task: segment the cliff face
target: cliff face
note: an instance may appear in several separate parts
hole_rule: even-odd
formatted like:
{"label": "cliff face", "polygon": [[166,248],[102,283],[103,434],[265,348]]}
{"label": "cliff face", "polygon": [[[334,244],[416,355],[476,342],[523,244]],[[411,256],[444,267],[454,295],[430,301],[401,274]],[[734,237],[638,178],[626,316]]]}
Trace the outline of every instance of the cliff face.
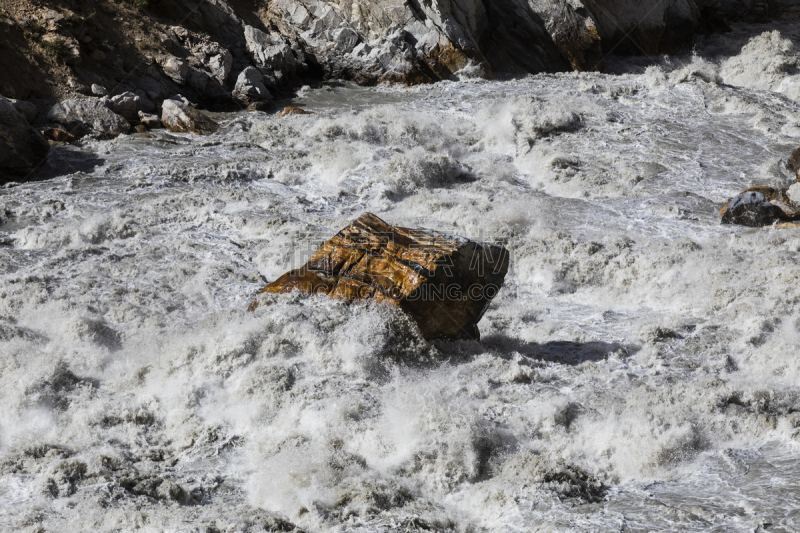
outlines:
{"label": "cliff face", "polygon": [[714,28],[715,14],[724,8],[733,13],[744,0],[561,0],[208,0],[198,3],[194,0],[0,0],[0,70],[19,74],[0,79],[0,93],[10,97],[55,100],[80,93],[91,94],[92,84],[106,88],[112,95],[128,91],[138,95],[142,111],[156,112],[162,100],[178,93],[203,107],[222,110],[234,109],[281,94],[302,83],[334,78],[353,79],[365,85],[385,81],[413,84],[446,79],[463,68],[486,77],[569,70],[601,69],[603,57],[612,52],[655,54],[673,52],[688,46],[695,32]]}

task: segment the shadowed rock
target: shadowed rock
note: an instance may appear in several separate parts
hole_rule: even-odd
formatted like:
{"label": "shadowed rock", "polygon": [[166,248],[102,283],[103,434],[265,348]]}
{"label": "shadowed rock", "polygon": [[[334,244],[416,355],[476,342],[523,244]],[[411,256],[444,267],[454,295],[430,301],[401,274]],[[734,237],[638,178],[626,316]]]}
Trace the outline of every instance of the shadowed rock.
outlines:
{"label": "shadowed rock", "polygon": [[8,179],[23,175],[41,163],[48,155],[49,145],[46,139],[30,125],[23,115],[19,113],[8,99],[0,96],[0,183],[4,183]]}
{"label": "shadowed rock", "polygon": [[787,163],[787,167],[796,174],[797,181],[800,182],[800,147],[797,147],[792,153]]}
{"label": "shadowed rock", "polygon": [[[424,230],[392,226],[369,212],[355,220],[319,248],[303,268],[288,272],[262,289],[260,293],[285,293],[297,290],[307,293],[324,294],[346,302],[371,301],[385,302],[402,309],[414,319],[426,339],[479,339],[478,322],[502,285],[509,266],[509,252],[500,245],[480,243],[465,238]],[[258,298],[249,306],[252,311],[260,304]]]}

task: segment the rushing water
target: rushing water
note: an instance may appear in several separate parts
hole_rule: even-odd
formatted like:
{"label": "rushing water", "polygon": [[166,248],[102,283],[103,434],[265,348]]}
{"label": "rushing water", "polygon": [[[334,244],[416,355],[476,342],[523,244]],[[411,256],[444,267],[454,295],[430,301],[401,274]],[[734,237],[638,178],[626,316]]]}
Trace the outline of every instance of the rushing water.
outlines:
{"label": "rushing water", "polygon": [[[316,113],[284,118],[258,113],[221,116],[222,132],[206,137],[157,132],[155,140],[134,135],[52,150],[48,180],[0,189],[0,528],[30,531],[256,531],[297,527],[313,531],[797,531],[800,527],[800,232],[789,228],[750,229],[720,225],[717,211],[728,197],[751,185],[789,186],[785,160],[800,143],[800,63],[796,49],[800,29],[786,25],[773,33],[753,26],[704,40],[691,57],[608,61],[611,73],[541,75],[505,82],[468,79],[412,88],[360,88],[341,83],[300,91],[294,102]],[[293,294],[273,298],[254,313],[244,312],[256,290],[304,259],[316,246],[366,210],[402,226],[425,227],[504,244],[513,252],[512,271],[480,325],[483,342],[425,343],[405,316],[391,310]]]}

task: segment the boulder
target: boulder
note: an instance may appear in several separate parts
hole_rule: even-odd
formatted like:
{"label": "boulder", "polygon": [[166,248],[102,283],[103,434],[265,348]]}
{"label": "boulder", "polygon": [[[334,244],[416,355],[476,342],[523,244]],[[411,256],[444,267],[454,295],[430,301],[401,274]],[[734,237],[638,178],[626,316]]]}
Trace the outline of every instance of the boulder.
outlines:
{"label": "boulder", "polygon": [[104,87],[98,84],[92,84],[91,87],[91,91],[93,95],[100,97],[106,96],[109,94],[107,89]]}
{"label": "boulder", "polygon": [[23,115],[19,113],[8,99],[0,96],[0,183],[28,173],[46,159],[49,149],[49,143],[41,134],[30,125]]}
{"label": "boulder", "polygon": [[173,132],[182,132],[205,135],[213,133],[217,131],[219,127],[217,123],[202,112],[189,106],[185,103],[174,100],[165,100],[162,105],[162,114],[161,121],[166,128]]}
{"label": "boulder", "polygon": [[127,120],[136,120],[138,117],[138,108],[140,97],[131,92],[126,92],[112,97],[110,101],[110,109]]}
{"label": "boulder", "polygon": [[63,125],[73,134],[75,128],[86,129],[102,138],[108,138],[129,132],[130,124],[121,116],[115,113],[107,107],[107,102],[100,99],[73,99],[58,103],[48,112],[48,120]]}
{"label": "boulder", "polygon": [[271,100],[272,97],[263,82],[263,76],[259,70],[251,66],[249,66],[241,72],[237,78],[236,84],[233,93],[234,98],[246,104],[254,101]]}
{"label": "boulder", "polygon": [[13,106],[20,114],[24,116],[29,123],[33,123],[35,121],[37,114],[37,109],[35,105],[29,102],[13,99],[9,99],[9,100]]}
{"label": "boulder", "polygon": [[[296,290],[311,294],[322,294],[347,302],[382,302],[400,308],[413,318],[427,339],[479,339],[478,323],[502,284],[509,267],[509,252],[500,245],[482,243],[432,231],[392,226],[371,213],[366,213],[354,221],[318,249],[304,267],[288,272],[262,289],[259,293],[286,293]],[[257,297],[249,308],[253,311],[260,304]]]}
{"label": "boulder", "polygon": [[757,227],[770,225],[777,221],[787,219],[780,207],[774,204],[761,192],[754,190],[747,190],[732,198],[722,212],[722,224],[735,224],[753,227]]}

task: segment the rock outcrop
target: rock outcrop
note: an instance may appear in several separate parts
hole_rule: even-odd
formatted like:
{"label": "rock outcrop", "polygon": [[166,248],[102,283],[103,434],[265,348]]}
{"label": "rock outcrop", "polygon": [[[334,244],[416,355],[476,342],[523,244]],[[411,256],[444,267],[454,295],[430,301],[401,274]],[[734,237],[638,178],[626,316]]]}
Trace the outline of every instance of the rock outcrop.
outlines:
{"label": "rock outcrop", "polygon": [[735,224],[753,227],[770,225],[776,222],[787,222],[800,220],[800,193],[794,185],[787,190],[779,190],[766,186],[753,187],[730,199],[720,212],[723,224]]}
{"label": "rock outcrop", "polygon": [[111,138],[130,131],[130,124],[121,116],[109,109],[109,102],[101,99],[92,98],[80,100],[76,99],[63,101],[52,107],[48,114],[48,120],[65,126],[69,132],[79,137],[88,132],[103,138]]}
{"label": "rock outcrop", "polygon": [[[373,214],[367,213],[355,220],[319,248],[303,268],[288,272],[262,289],[260,293],[284,293],[296,290],[311,294],[323,294],[348,302],[372,301],[383,302],[401,308],[413,318],[426,338],[463,339],[479,339],[478,323],[502,284],[509,267],[509,253],[504,247],[425,230],[391,226]],[[250,311],[260,305],[257,298],[251,305]]]}
{"label": "rock outcrop", "polygon": [[174,100],[165,100],[162,105],[162,114],[161,121],[166,128],[173,132],[181,132],[205,135],[213,133],[217,131],[219,126],[215,121],[202,112],[192,107],[185,103]]}
{"label": "rock outcrop", "polygon": [[46,159],[49,149],[48,141],[36,130],[31,126],[23,115],[19,113],[8,99],[0,96],[0,183],[23,176],[29,172]]}

